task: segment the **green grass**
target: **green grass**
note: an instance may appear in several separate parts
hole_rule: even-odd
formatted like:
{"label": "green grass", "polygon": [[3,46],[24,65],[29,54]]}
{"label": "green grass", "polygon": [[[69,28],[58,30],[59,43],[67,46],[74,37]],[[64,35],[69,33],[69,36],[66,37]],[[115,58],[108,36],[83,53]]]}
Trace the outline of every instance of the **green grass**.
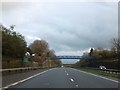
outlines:
{"label": "green grass", "polygon": [[119,78],[120,78],[120,74],[116,74],[110,73],[102,72],[99,70],[92,69],[84,68],[77,68],[77,69],[88,72],[100,75],[108,77]]}

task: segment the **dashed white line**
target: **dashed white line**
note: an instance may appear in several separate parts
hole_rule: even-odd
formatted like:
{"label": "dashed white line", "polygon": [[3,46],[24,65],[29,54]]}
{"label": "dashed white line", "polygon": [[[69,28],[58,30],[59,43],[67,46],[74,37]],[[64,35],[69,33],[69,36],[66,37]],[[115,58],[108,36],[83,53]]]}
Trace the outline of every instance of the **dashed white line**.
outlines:
{"label": "dashed white line", "polygon": [[11,84],[4,87],[2,87],[2,89],[6,89],[10,87],[18,84],[28,80],[33,78],[46,72],[51,70],[53,69],[49,69],[49,70],[44,71],[34,75],[22,80]]}
{"label": "dashed white line", "polygon": [[67,75],[69,75],[68,72]]}
{"label": "dashed white line", "polygon": [[73,82],[75,81],[71,78],[70,80]]}
{"label": "dashed white line", "polygon": [[75,86],[78,87],[78,85]]}

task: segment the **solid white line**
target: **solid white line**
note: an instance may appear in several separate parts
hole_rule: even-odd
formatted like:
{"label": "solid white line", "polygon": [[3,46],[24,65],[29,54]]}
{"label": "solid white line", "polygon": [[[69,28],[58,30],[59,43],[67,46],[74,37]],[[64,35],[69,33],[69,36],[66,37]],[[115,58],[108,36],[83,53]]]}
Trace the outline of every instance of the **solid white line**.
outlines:
{"label": "solid white line", "polygon": [[18,84],[18,82],[11,84],[13,86]]}
{"label": "solid white line", "polygon": [[75,69],[71,68],[71,69],[84,73],[95,76],[101,78],[111,81],[118,83],[120,83],[120,82],[112,79],[101,76],[98,76],[98,75],[87,72]]}
{"label": "solid white line", "polygon": [[70,80],[73,82],[75,81],[71,78]]}
{"label": "solid white line", "polygon": [[[2,88],[3,89],[9,88],[10,86],[13,86],[18,84],[22,82],[23,82],[33,78],[44,73],[53,69],[46,70],[46,71],[40,72],[41,73],[36,74],[27,78],[19,81],[20,81],[10,84]],[[54,68],[53,68],[54,69]]]}

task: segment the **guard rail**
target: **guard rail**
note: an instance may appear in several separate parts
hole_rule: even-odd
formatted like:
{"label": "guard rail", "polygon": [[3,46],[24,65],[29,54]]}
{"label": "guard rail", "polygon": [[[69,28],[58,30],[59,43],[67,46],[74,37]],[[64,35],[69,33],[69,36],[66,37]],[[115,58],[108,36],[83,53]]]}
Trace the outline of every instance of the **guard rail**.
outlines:
{"label": "guard rail", "polygon": [[120,74],[120,70],[114,69],[104,69],[96,68],[88,67],[86,68],[93,69],[100,70],[102,72],[111,73],[116,74]]}
{"label": "guard rail", "polygon": [[[2,75],[6,75],[20,73],[25,72],[33,70],[41,69],[45,69],[49,67],[25,67],[23,68],[16,68],[4,69],[0,69],[0,73],[2,73]],[[52,68],[52,67],[51,66],[51,68]]]}

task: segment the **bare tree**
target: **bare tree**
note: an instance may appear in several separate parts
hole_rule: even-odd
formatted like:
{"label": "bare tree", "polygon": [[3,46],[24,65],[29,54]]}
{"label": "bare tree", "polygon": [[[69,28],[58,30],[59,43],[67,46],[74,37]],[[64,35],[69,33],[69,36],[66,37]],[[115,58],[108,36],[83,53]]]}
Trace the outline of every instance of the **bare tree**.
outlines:
{"label": "bare tree", "polygon": [[116,52],[119,57],[120,53],[120,38],[113,38],[112,41],[112,45],[113,47],[112,48],[115,52],[115,54]]}
{"label": "bare tree", "polygon": [[15,25],[11,25],[10,28],[10,30],[13,30],[15,27]]}

